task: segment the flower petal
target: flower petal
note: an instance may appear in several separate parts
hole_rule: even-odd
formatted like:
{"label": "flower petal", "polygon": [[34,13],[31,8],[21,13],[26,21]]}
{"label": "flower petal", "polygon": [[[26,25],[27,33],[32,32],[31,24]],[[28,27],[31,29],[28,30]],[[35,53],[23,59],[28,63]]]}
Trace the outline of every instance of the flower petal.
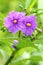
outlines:
{"label": "flower petal", "polygon": [[12,23],[10,19],[8,18],[10,17],[6,17],[4,20],[4,24],[7,28],[8,27],[11,25],[12,25]]}
{"label": "flower petal", "polygon": [[13,33],[14,34],[20,30],[18,26],[14,25],[15,26],[10,26],[8,29],[8,31]]}

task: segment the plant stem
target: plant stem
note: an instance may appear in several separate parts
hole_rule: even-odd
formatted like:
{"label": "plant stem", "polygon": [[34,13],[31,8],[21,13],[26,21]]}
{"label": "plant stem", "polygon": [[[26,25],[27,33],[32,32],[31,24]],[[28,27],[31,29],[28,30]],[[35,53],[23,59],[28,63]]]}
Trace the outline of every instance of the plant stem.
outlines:
{"label": "plant stem", "polygon": [[18,50],[14,50],[11,55],[7,62],[6,61],[5,65],[8,65],[11,61],[17,51]]}
{"label": "plant stem", "polygon": [[20,30],[18,36],[20,39],[21,35],[21,31]]}
{"label": "plant stem", "polygon": [[27,12],[31,11],[31,10],[34,6],[36,4],[37,0],[33,0],[28,9],[27,8]]}

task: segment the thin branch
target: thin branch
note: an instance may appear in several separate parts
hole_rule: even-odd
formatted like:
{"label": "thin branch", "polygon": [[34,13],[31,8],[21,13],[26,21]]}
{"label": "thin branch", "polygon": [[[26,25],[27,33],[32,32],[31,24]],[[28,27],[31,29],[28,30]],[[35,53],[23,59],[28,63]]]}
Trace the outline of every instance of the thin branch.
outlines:
{"label": "thin branch", "polygon": [[11,61],[15,55],[17,51],[18,50],[14,50],[9,58],[5,64],[6,65],[8,65]]}

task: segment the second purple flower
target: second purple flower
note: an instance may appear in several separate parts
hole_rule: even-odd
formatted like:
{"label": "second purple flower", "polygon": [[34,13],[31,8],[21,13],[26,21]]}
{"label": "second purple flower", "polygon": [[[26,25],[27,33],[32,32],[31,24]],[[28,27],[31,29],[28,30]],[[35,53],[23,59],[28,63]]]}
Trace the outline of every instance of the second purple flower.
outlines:
{"label": "second purple flower", "polygon": [[37,27],[36,16],[32,15],[28,16],[26,16],[24,17],[24,21],[22,23],[22,28],[21,29],[23,33],[27,36],[31,36],[34,31],[36,28]]}

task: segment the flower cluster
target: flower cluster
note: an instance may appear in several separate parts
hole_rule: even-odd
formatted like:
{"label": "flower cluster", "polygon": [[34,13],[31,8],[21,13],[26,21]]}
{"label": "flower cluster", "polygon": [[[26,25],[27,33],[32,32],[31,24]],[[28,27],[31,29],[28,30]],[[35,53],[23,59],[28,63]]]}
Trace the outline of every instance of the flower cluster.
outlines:
{"label": "flower cluster", "polygon": [[19,31],[21,30],[25,35],[30,36],[31,36],[33,32],[36,28],[37,27],[36,16],[32,15],[28,16],[24,16],[27,14],[24,12],[17,12],[11,11],[13,12],[10,12],[6,18],[3,20],[5,21],[4,24],[8,29],[8,31],[14,33],[14,34]]}

